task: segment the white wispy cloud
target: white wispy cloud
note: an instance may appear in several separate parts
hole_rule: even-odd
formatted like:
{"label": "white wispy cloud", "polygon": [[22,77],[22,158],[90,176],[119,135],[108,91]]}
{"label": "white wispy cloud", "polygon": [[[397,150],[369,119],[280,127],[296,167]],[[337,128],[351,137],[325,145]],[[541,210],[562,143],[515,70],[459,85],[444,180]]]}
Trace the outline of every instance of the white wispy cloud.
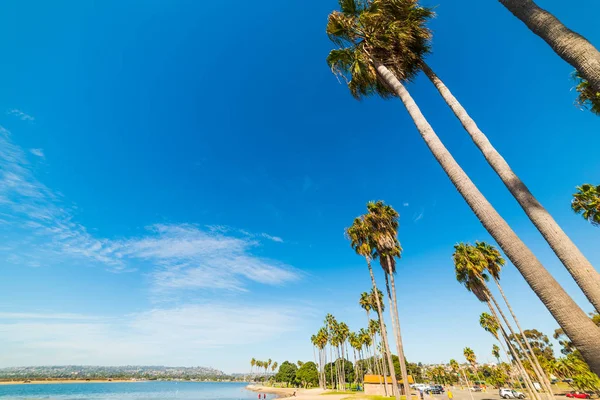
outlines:
{"label": "white wispy cloud", "polygon": [[13,321],[10,316],[0,314],[0,342],[12,351],[5,353],[0,361],[0,366],[64,364],[146,364],[197,365],[206,353],[226,346],[230,349],[236,346],[246,347],[256,343],[271,341],[290,331],[297,329],[307,311],[294,306],[257,304],[245,305],[212,302],[205,304],[187,304],[179,307],[154,309],[117,318],[104,318],[96,316],[80,316],[71,319],[68,314],[54,314],[65,318],[48,318],[42,314],[17,314],[18,321]]}
{"label": "white wispy cloud", "polygon": [[40,319],[63,320],[81,320],[100,319],[97,317],[79,314],[65,313],[29,313],[7,312],[0,312],[0,320],[36,320]]}
{"label": "white wispy cloud", "polygon": [[44,158],[45,156],[43,149],[39,148],[33,148],[29,150],[31,154],[32,154],[38,157]]}
{"label": "white wispy cloud", "polygon": [[149,272],[155,289],[160,291],[207,288],[235,290],[244,290],[248,282],[276,285],[295,280],[300,277],[299,272],[290,266],[253,254],[253,250],[261,245],[261,240],[284,242],[281,238],[264,233],[256,234],[221,226],[204,227],[189,223],[153,224],[137,236],[117,239],[97,237],[77,221],[71,209],[64,206],[63,198],[38,180],[28,162],[24,151],[13,143],[9,132],[0,127],[0,233],[7,237],[0,251],[9,263],[36,267],[60,263],[67,259],[100,265],[115,271],[127,271],[142,267]]}
{"label": "white wispy cloud", "polygon": [[417,222],[423,218],[424,216],[424,210],[421,210],[420,212],[413,217],[413,222]]}
{"label": "white wispy cloud", "polygon": [[12,115],[13,115],[24,121],[30,121],[30,122],[35,120],[35,118],[30,115],[18,109],[11,109],[7,111],[7,114]]}

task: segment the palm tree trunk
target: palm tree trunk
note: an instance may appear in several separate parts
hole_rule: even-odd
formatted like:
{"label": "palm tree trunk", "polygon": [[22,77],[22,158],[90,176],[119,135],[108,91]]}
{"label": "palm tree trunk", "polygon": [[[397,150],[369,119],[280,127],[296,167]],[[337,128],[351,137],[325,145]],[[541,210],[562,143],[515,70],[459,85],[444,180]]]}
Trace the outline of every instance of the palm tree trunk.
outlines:
{"label": "palm tree trunk", "polygon": [[[391,371],[394,370],[393,366],[393,362],[389,348],[386,329],[380,302],[379,297],[377,294],[377,287],[371,264],[369,259],[367,259],[368,267],[375,295],[376,305],[380,323],[382,340],[384,347],[384,352],[387,358],[387,361]],[[400,400],[400,395],[398,389],[398,385],[397,380],[395,374],[391,374],[391,378],[393,387],[392,387],[396,400]],[[384,375],[384,385],[387,389],[387,383]]]}
{"label": "palm tree trunk", "polygon": [[580,352],[592,371],[600,374],[600,337],[600,330],[564,290],[492,206],[460,167],[435,133],[404,86],[398,80],[384,65],[376,64],[377,71],[382,80],[395,92],[402,101],[427,145],[454,185],[486,229],[499,245],[507,257],[516,267]]}
{"label": "palm tree trunk", "polygon": [[[498,337],[497,338],[498,342],[499,342],[503,352],[506,358],[508,363],[510,363],[510,364],[512,368],[513,362],[512,360],[511,362],[511,357],[510,357],[502,340]],[[513,388],[516,386],[514,382],[514,380],[511,373],[509,373],[509,378]],[[500,366],[500,361],[499,364]]]}
{"label": "palm tree trunk", "polygon": [[459,364],[459,368],[463,374],[466,384],[468,392],[469,392],[471,400],[474,400],[473,397],[472,391],[470,387],[469,381],[466,374],[460,365]]}
{"label": "palm tree trunk", "polygon": [[523,22],[530,30],[541,38],[564,60],[575,68],[589,83],[596,91],[600,91],[600,53],[587,39],[568,28],[550,13],[538,6],[531,0],[499,0],[512,14]]}
{"label": "palm tree trunk", "polygon": [[517,201],[572,276],[596,310],[600,313],[600,275],[577,247],[548,212],[533,195],[526,186],[513,171],[505,160],[492,145],[488,139],[465,110],[440,79],[424,61],[421,68],[437,89],[445,101],[452,110],[488,162]]}
{"label": "palm tree trunk", "polygon": [[[545,375],[540,366],[539,370],[536,366],[537,357],[533,351],[529,352],[521,342],[519,338],[515,333],[512,327],[499,304],[491,293],[489,289],[485,283],[484,283],[487,293],[489,297],[493,302],[495,306],[500,314],[504,322],[508,328],[512,336],[517,339],[517,343],[523,354],[530,363],[533,369],[535,375],[539,381],[541,385],[545,386]],[[550,390],[546,389],[546,393],[549,399],[552,399]],[[522,336],[526,344],[529,345],[528,341],[524,334]],[[499,320],[498,323],[502,323]]]}
{"label": "palm tree trunk", "polygon": [[493,278],[505,303],[515,322],[519,331],[521,336],[525,342],[527,349],[532,356],[535,366],[540,372],[541,378],[545,381],[541,383],[543,383],[545,387],[552,399],[555,398],[548,378],[540,364],[538,359],[525,335],[515,314],[499,282],[496,278]]}
{"label": "palm tree trunk", "polygon": [[497,314],[490,300],[487,300],[487,304],[493,316],[497,322],[503,337],[513,357],[516,362],[521,373],[527,388],[530,393],[530,398],[534,399],[541,400],[541,399],[533,384],[516,351],[511,343],[502,323]]}
{"label": "palm tree trunk", "polygon": [[396,336],[397,348],[402,379],[403,385],[402,385],[404,394],[408,397],[409,389],[408,376],[406,366],[406,362],[403,349],[403,344],[399,316],[397,304],[397,300],[395,282],[394,274],[392,272],[390,275],[390,281],[392,289],[392,303],[396,319]]}

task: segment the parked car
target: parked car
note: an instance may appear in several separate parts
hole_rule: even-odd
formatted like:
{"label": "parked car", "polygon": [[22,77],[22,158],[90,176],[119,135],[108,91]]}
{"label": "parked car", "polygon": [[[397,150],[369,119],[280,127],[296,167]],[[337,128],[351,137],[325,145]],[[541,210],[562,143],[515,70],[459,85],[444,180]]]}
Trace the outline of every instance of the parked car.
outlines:
{"label": "parked car", "polygon": [[440,385],[432,385],[427,389],[425,391],[426,393],[433,394],[440,394],[444,393],[444,388]]}
{"label": "parked car", "polygon": [[470,390],[474,392],[481,392],[482,390],[482,388],[480,386],[476,385],[470,388]]}
{"label": "parked car", "polygon": [[501,398],[506,399],[523,399],[526,397],[524,393],[513,390],[513,389],[512,389],[503,388],[499,389],[499,394]]}
{"label": "parked car", "polygon": [[585,399],[590,399],[591,397],[591,395],[587,393],[575,391],[573,391],[566,394],[566,397],[570,398]]}

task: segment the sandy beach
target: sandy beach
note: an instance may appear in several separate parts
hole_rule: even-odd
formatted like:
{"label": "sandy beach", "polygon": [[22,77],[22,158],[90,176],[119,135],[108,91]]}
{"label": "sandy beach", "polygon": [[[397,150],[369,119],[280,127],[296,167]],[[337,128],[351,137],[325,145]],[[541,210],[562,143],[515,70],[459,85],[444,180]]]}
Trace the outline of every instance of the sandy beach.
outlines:
{"label": "sandy beach", "polygon": [[279,395],[277,397],[283,398],[293,396],[294,392],[296,393],[295,398],[302,400],[340,400],[352,395],[347,394],[335,394],[324,396],[321,395],[327,391],[319,388],[306,389],[288,388],[278,388],[259,385],[249,385],[245,388],[252,391]]}

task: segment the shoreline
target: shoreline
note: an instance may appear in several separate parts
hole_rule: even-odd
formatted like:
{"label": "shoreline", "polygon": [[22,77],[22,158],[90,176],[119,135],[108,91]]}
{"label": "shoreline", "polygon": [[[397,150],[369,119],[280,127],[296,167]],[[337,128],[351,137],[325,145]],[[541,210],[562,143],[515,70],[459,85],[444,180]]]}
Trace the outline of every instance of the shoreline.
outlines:
{"label": "shoreline", "polygon": [[329,394],[325,396],[322,395],[331,391],[318,388],[307,389],[299,388],[280,388],[265,386],[258,384],[249,384],[245,388],[250,391],[264,393],[272,394],[276,395],[278,399],[283,398],[289,399],[292,398],[300,400],[341,400],[352,395],[346,393],[342,394]]}

